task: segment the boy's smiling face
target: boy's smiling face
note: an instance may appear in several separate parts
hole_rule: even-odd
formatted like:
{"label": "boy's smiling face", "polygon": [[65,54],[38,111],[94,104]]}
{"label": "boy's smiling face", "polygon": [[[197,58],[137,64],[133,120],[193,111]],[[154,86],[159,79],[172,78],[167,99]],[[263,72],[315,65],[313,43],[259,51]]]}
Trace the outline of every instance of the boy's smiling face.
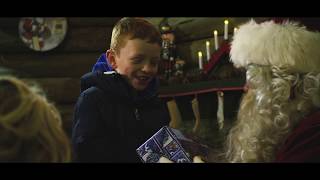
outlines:
{"label": "boy's smiling face", "polygon": [[157,73],[160,60],[160,55],[161,47],[156,43],[149,43],[145,40],[139,39],[137,38],[132,40],[128,39],[125,45],[119,49],[119,53],[113,52],[110,50],[107,51],[107,55],[110,63],[115,70],[120,74],[126,77],[127,81],[132,85],[134,89],[140,91],[145,89]]}

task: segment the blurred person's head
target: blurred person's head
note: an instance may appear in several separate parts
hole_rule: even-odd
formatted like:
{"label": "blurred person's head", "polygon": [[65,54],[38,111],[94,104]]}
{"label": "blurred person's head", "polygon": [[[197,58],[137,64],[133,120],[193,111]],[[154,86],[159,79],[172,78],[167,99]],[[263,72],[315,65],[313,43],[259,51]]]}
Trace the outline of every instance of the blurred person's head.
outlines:
{"label": "blurred person's head", "polygon": [[67,162],[71,160],[71,150],[68,138],[63,130],[60,114],[53,104],[49,103],[40,88],[29,85],[16,78],[8,76],[0,76],[0,159],[1,162]]}
{"label": "blurred person's head", "polygon": [[248,91],[244,95],[241,102],[236,122],[231,129],[227,138],[226,147],[226,157],[231,162],[269,162],[274,160],[276,152],[288,135],[303,117],[320,107],[320,33],[308,31],[305,27],[295,22],[284,21],[280,23],[269,21],[258,24],[252,20],[239,28],[232,41],[230,54],[231,60],[236,67],[242,67],[247,70],[246,74]]}

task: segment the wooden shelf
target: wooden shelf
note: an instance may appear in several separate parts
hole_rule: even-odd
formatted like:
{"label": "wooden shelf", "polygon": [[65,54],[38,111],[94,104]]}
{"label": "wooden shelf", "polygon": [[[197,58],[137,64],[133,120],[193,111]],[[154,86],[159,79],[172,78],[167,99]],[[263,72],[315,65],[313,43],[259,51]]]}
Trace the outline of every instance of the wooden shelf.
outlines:
{"label": "wooden shelf", "polygon": [[218,91],[229,91],[240,90],[242,91],[245,84],[245,79],[230,79],[228,80],[220,80],[206,81],[193,83],[185,84],[181,84],[166,86],[160,87],[159,92],[159,96],[160,98],[173,97],[190,95],[194,95],[211,92]]}

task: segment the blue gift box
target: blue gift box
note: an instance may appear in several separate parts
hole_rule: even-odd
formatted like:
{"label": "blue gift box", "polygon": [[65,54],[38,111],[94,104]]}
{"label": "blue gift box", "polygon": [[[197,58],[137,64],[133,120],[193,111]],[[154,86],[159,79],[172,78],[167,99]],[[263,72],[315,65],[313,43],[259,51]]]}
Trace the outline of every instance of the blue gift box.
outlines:
{"label": "blue gift box", "polygon": [[188,163],[192,162],[192,161],[185,150],[184,149],[180,142],[180,140],[189,141],[179,130],[170,128],[171,127],[164,126],[149,139],[138,148],[137,147],[137,152],[143,162],[148,163],[157,163],[159,160],[161,156],[163,156],[169,159],[174,162],[179,163]]}

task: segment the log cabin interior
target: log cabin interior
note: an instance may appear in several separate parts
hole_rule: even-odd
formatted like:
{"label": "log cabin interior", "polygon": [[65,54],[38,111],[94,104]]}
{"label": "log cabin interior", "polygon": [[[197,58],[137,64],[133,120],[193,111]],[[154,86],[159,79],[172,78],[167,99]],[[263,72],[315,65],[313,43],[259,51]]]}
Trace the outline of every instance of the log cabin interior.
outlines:
{"label": "log cabin interior", "polygon": [[[229,60],[229,43],[236,27],[250,19],[250,17],[208,17],[204,18],[196,17],[171,17],[167,18],[157,17],[148,17],[147,19],[160,29],[163,25],[172,27],[175,38],[174,45],[174,63],[167,67],[165,62],[160,71],[161,85],[159,96],[169,103],[167,107],[171,107],[177,121],[173,126],[188,132],[194,132],[209,145],[219,145],[235,117],[245,82],[244,72],[233,67]],[[65,130],[70,136],[75,103],[79,95],[80,85],[79,77],[90,71],[99,56],[109,48],[112,29],[114,25],[121,17],[99,17],[95,18],[75,17],[65,17],[67,24],[65,37],[57,47],[47,51],[36,51],[25,44],[21,38],[19,27],[22,18],[0,18],[0,74],[13,74],[23,79],[37,82],[45,91],[49,100],[57,106],[61,113]],[[217,119],[222,115],[225,123],[224,127],[220,127]],[[217,33],[218,48],[215,44],[214,29]],[[228,30],[225,35],[225,20],[228,20]],[[263,21],[271,18],[253,18],[257,21]],[[313,18],[304,22],[313,22],[319,19]],[[199,65],[200,57],[202,65]],[[222,111],[218,110],[220,105]],[[179,111],[177,116],[177,108]]]}

